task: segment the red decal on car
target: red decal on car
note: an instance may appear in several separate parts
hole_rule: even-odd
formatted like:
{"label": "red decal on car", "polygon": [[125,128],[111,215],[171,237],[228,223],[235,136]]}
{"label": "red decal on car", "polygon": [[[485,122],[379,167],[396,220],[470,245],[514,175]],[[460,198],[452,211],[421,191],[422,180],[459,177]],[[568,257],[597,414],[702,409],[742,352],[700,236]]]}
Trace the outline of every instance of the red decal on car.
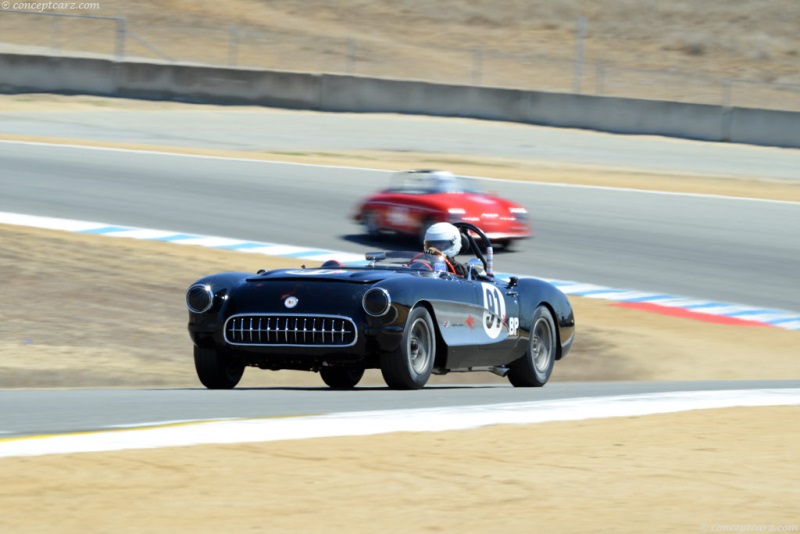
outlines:
{"label": "red decal on car", "polygon": [[474,329],[474,318],[471,316],[473,315],[469,315],[466,320],[466,323],[472,331],[473,327]]}

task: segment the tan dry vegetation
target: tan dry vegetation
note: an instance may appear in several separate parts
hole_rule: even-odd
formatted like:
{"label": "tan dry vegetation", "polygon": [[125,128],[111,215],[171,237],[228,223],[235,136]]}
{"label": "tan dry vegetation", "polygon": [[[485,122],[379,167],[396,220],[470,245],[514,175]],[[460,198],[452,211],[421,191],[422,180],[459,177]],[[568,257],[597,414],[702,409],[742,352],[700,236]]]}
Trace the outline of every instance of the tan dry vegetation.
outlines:
{"label": "tan dry vegetation", "polygon": [[[350,72],[362,75],[413,78],[452,83],[476,83],[554,91],[573,91],[577,17],[587,19],[582,86],[583,92],[719,104],[727,91],[721,79],[747,80],[732,87],[733,105],[797,108],[799,76],[796,66],[800,50],[796,29],[800,8],[794,0],[715,2],[680,0],[669,2],[598,0],[507,1],[499,4],[490,0],[398,1],[344,0],[333,3],[323,0],[234,0],[230,1],[146,0],[139,1],[103,0],[100,9],[68,12],[103,17],[126,17],[128,29],[136,34],[124,40],[127,57],[307,71]],[[4,49],[42,53],[114,54],[117,46],[116,22],[111,21],[8,14],[0,18]],[[766,83],[795,84],[791,87],[753,85]]]}

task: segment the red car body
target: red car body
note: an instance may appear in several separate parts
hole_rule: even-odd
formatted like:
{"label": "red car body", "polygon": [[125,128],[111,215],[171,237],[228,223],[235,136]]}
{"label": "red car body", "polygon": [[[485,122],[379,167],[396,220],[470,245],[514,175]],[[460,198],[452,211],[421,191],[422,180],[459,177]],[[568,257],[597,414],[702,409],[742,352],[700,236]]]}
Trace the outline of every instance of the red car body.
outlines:
{"label": "red car body", "polygon": [[439,222],[469,222],[483,229],[494,245],[507,246],[513,241],[532,237],[533,233],[526,209],[521,205],[481,190],[475,180],[456,176],[446,171],[430,170],[415,170],[396,173],[392,176],[389,187],[369,197],[358,206],[354,218],[365,226],[367,233],[373,236],[386,232],[417,236],[422,240],[424,233],[430,225]]}

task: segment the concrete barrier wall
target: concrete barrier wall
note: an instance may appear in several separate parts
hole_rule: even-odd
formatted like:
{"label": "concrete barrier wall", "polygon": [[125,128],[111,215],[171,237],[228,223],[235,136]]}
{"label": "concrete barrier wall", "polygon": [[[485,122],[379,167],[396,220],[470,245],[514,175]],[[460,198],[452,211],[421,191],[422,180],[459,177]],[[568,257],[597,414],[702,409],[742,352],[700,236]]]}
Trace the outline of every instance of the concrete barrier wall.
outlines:
{"label": "concrete barrier wall", "polygon": [[324,75],[322,83],[322,100],[320,108],[327,111],[375,111],[468,117],[519,122],[560,127],[586,128],[625,134],[654,134],[712,141],[724,140],[729,119],[727,110],[719,106],[542,92],[495,88],[487,88],[328,75]]}
{"label": "concrete barrier wall", "polygon": [[583,128],[629,134],[654,134],[712,141],[724,140],[728,119],[726,110],[720,106],[530,91],[496,88],[488,88],[366,78],[347,76],[323,75],[321,109],[326,111],[373,112],[388,112],[468,117],[564,127]]}
{"label": "concrete barrier wall", "polygon": [[733,108],[731,114],[731,120],[729,138],[731,142],[784,147],[800,147],[800,112],[787,112],[771,110],[744,108]]}
{"label": "concrete barrier wall", "polygon": [[120,63],[120,74],[118,78],[118,95],[128,97],[163,99],[178,99],[201,102],[241,103],[277,107],[307,109],[316,109],[320,98],[320,75],[248,69],[237,69],[197,66],[155,64],[151,63],[127,63]]}
{"label": "concrete barrier wall", "polygon": [[728,141],[752,144],[800,148],[800,113],[672,102],[441,84],[351,76],[150,63],[117,62],[101,59],[0,54],[0,89],[7,91],[35,91],[91,94],[215,103],[233,103],[338,112],[387,112],[474,118],[597,130],[617,133],[659,135],[711,141]]}
{"label": "concrete barrier wall", "polygon": [[104,95],[113,95],[116,91],[115,76],[117,65],[111,61],[86,58],[68,58],[7,54],[0,54],[0,88],[6,90],[52,92],[84,93]]}
{"label": "concrete barrier wall", "polygon": [[641,134],[645,133],[712,141],[722,141],[724,111],[722,107],[709,105],[635,99],[627,99],[585,95],[533,92],[528,94],[528,105],[526,109],[526,122],[555,126],[593,129],[626,134]]}
{"label": "concrete barrier wall", "polygon": [[516,121],[522,117],[520,107],[523,101],[524,91],[507,89],[439,84],[401,80],[381,79],[325,74],[322,80],[322,97],[320,108],[325,111],[354,112],[388,112],[414,114],[478,118],[492,120],[507,120]]}

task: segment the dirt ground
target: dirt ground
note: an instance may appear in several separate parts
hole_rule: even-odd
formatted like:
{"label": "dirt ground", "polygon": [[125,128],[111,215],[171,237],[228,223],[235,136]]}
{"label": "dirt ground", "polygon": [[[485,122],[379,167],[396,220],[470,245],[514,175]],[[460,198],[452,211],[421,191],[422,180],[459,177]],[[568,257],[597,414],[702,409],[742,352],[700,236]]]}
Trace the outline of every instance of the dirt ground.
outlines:
{"label": "dirt ground", "polygon": [[771,525],[798,529],[800,493],[800,407],[706,410],[671,414],[525,426],[503,426],[444,433],[416,433],[264,443],[5,459],[0,462],[0,531],[12,533],[53,532],[82,534],[91,533],[344,532],[363,533],[458,532],[473,533],[586,532],[766,532]]}
{"label": "dirt ground", "polygon": [[[191,343],[186,330],[185,291],[195,279],[214,272],[229,271],[254,272],[261,268],[296,267],[310,262],[206,248],[0,225],[0,277],[8,283],[3,296],[13,314],[8,314],[0,324],[0,387],[100,387],[197,386],[191,356]],[[711,324],[616,307],[609,301],[571,297],[579,330],[571,355],[556,366],[553,380],[672,380],[800,378],[799,332],[779,329]],[[243,386],[320,385],[322,381],[315,374],[288,371],[276,372],[248,369]],[[488,373],[434,377],[434,382],[452,383],[505,381]],[[364,383],[382,384],[380,373],[370,370]],[[754,354],[770,354],[754,365]]]}

